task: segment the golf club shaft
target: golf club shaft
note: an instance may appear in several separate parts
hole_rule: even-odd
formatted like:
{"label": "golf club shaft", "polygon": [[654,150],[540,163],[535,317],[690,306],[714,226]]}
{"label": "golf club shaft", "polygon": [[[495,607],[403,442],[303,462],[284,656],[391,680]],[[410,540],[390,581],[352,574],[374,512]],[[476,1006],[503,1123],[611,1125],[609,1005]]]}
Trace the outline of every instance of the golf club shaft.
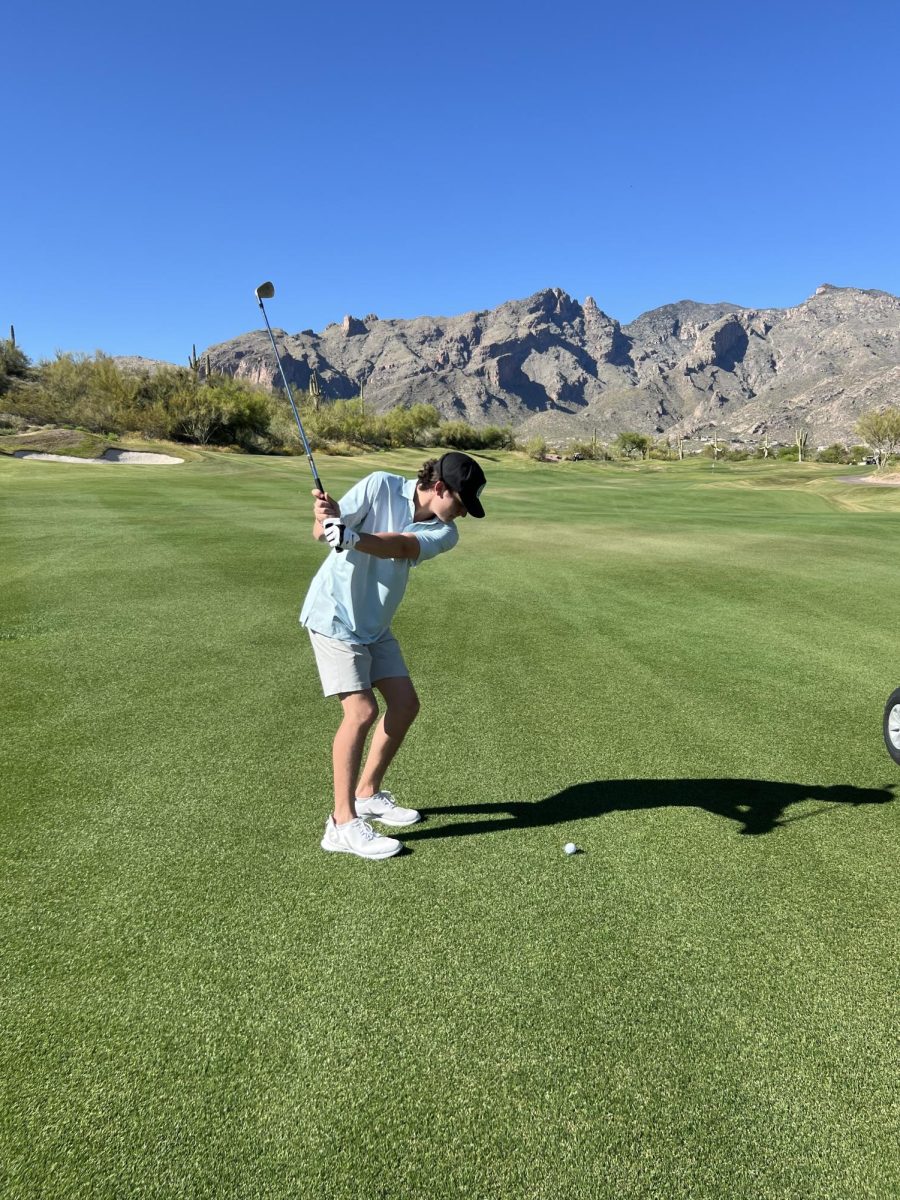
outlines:
{"label": "golf club shaft", "polygon": [[263,314],[265,322],[279,369],[296,421],[300,435],[317,490],[324,493],[324,488],[318,475],[309,443],[304,431],[299,413],[295,403],[291,389],[285,374],[271,327],[269,323],[262,299],[258,297],[259,306]]}

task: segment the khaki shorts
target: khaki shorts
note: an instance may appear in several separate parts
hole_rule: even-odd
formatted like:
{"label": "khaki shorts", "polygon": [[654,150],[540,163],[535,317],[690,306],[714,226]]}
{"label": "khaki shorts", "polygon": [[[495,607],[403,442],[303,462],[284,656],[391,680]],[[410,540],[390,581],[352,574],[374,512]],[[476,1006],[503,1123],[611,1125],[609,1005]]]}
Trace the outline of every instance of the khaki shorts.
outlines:
{"label": "khaki shorts", "polygon": [[368,690],[377,682],[385,678],[410,676],[398,643],[389,630],[383,634],[372,644],[353,643],[328,637],[308,629],[325,697]]}

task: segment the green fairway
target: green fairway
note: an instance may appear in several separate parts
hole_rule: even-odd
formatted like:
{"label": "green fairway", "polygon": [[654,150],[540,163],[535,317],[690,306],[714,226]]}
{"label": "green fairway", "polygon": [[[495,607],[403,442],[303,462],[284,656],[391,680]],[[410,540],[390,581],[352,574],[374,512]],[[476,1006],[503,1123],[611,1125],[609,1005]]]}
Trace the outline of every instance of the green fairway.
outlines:
{"label": "green fairway", "polygon": [[[181,467],[99,466],[0,459],[0,646],[4,717],[0,764],[0,1005],[0,1194],[14,1198],[383,1198],[892,1200],[898,1193],[898,770],[881,743],[881,707],[899,680],[900,490],[842,483],[847,468],[768,463],[534,464],[515,456],[484,454],[486,521],[462,520],[459,548],[414,571],[395,626],[422,699],[422,713],[386,785],[428,818],[403,836],[408,853],[382,864],[322,853],[318,844],[330,805],[330,750],[339,704],[323,700],[298,607],[324,550],[311,539],[310,479],[305,461],[199,452]],[[422,451],[317,460],[326,487],[337,495],[371,469],[415,473]]]}

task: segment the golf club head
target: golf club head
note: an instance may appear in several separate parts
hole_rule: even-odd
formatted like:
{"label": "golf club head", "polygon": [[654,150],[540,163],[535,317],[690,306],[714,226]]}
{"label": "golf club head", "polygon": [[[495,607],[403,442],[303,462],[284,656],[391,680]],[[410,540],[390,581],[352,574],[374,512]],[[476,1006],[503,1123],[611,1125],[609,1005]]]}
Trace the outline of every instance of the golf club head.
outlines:
{"label": "golf club head", "polygon": [[254,291],[258,301],[265,299],[269,299],[274,297],[275,293],[274,285],[271,281],[267,281],[260,284]]}

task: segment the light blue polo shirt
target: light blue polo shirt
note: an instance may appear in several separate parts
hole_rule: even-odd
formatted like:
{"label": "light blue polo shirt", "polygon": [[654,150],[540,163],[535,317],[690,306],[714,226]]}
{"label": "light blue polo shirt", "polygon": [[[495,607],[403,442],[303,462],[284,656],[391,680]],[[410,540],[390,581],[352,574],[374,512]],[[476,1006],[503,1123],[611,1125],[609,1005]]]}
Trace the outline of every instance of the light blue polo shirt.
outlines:
{"label": "light blue polo shirt", "polygon": [[353,549],[339,553],[331,551],[313,579],[300,612],[300,624],[314,631],[339,640],[367,644],[375,641],[386,632],[405,591],[411,567],[453,548],[458,542],[459,534],[455,524],[442,522],[436,518],[426,522],[414,522],[416,480],[380,471],[363,478],[340,501],[341,518],[346,524],[358,533],[412,533],[419,540],[419,559],[382,559]]}

